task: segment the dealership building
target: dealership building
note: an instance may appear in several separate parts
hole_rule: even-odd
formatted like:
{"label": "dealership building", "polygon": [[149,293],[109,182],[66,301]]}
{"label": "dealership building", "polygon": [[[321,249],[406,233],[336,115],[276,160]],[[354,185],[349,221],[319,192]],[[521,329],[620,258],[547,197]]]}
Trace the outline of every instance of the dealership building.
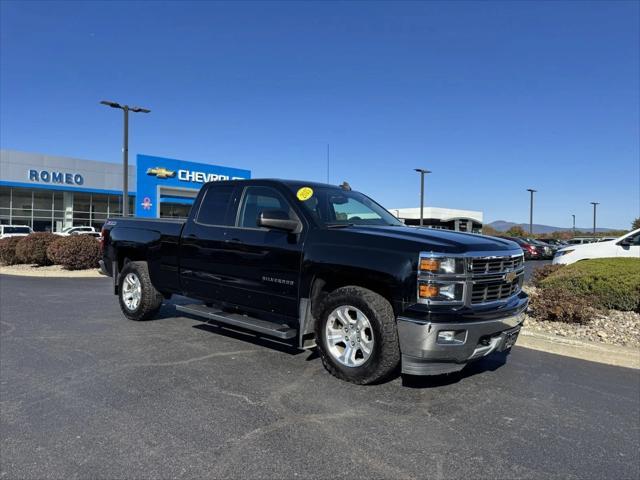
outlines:
{"label": "dealership building", "polygon": [[[474,233],[481,233],[483,222],[483,211],[454,209],[437,207],[424,207],[423,212],[423,225],[431,228],[451,230]],[[415,226],[420,224],[420,207],[412,208],[389,209],[389,211],[406,224]]]}
{"label": "dealership building", "polygon": [[[0,223],[28,225],[37,231],[58,231],[71,226],[90,225],[99,230],[107,218],[122,215],[122,202],[123,168],[121,164],[7,150],[0,150]],[[208,181],[251,178],[251,172],[247,170],[145,155],[137,155],[136,164],[128,167],[128,185],[136,187],[128,192],[129,211],[140,217],[185,217],[202,184]]]}
{"label": "dealership building", "polygon": [[[35,231],[59,231],[72,226],[90,225],[99,230],[107,218],[122,215],[123,168],[121,164],[7,150],[0,150],[0,224],[30,225]],[[137,155],[135,165],[129,165],[128,185],[133,188],[128,192],[129,212],[138,217],[156,218],[161,217],[186,217],[196,195],[203,183],[210,181],[252,178],[249,170],[146,155]],[[481,232],[483,212],[432,207],[424,207],[424,226],[467,232]],[[402,208],[389,211],[409,225],[419,225],[420,208]]]}

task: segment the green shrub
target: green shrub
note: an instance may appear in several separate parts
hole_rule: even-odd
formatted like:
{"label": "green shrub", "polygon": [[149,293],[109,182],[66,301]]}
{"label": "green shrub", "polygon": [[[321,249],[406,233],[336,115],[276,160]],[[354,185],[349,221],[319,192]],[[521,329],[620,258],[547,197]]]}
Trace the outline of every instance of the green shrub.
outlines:
{"label": "green shrub", "polygon": [[51,262],[62,266],[68,270],[79,270],[83,269],[96,268],[101,255],[99,242],[94,237],[87,235],[70,235],[72,236],[62,237],[50,245],[47,251],[47,254]]}
{"label": "green shrub", "polygon": [[533,272],[531,281],[532,285],[536,287],[540,287],[542,281],[555,272],[564,267],[564,265],[559,264],[555,265],[549,264],[541,267],[535,268]]}
{"label": "green shrub", "polygon": [[614,309],[626,311],[640,311],[640,258],[606,258],[600,259],[587,260],[568,265],[552,273],[540,282],[541,296],[555,295],[559,290],[581,297],[588,297],[591,304],[599,308]]}
{"label": "green shrub", "polygon": [[554,321],[572,323],[587,324],[598,310],[594,305],[590,297],[573,293],[565,289],[561,289],[551,288],[551,289],[540,291],[530,297],[529,312],[534,317],[539,320]]}
{"label": "green shrub", "polygon": [[4,265],[14,265],[20,263],[20,261],[16,253],[16,246],[23,237],[9,237],[0,240],[0,263]]}
{"label": "green shrub", "polygon": [[41,266],[50,265],[51,263],[47,256],[47,247],[59,238],[57,235],[46,232],[37,232],[21,238],[16,247],[16,254],[20,263],[35,264]]}

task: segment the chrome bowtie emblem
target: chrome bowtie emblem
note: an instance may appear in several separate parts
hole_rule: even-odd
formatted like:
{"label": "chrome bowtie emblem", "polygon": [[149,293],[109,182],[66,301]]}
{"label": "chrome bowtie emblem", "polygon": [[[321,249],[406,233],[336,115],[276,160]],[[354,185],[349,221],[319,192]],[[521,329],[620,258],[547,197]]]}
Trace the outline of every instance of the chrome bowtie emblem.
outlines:
{"label": "chrome bowtie emblem", "polygon": [[515,271],[513,271],[505,274],[504,279],[505,281],[510,283],[514,281],[515,280],[517,275]]}

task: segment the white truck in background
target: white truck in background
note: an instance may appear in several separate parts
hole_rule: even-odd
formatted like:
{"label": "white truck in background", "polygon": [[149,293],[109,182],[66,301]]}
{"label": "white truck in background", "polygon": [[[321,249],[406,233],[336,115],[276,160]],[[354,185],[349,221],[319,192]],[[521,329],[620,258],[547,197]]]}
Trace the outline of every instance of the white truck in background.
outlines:
{"label": "white truck in background", "polygon": [[601,258],[630,257],[640,259],[640,228],[618,238],[613,240],[584,244],[568,246],[557,251],[553,259],[553,264],[570,264],[581,260]]}

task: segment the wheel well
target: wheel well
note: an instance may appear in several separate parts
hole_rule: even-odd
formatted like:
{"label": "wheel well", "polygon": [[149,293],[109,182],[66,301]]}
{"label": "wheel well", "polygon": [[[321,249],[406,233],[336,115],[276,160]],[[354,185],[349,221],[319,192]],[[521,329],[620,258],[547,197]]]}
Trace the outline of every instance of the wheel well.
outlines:
{"label": "wheel well", "polygon": [[386,299],[391,305],[397,315],[391,290],[387,284],[377,280],[358,276],[342,275],[339,277],[319,276],[314,278],[310,291],[311,312],[314,319],[319,319],[321,312],[321,306],[324,299],[328,294],[337,289],[346,286],[356,286],[366,288],[377,293]]}
{"label": "wheel well", "polygon": [[125,264],[131,261],[144,261],[147,259],[136,249],[126,248],[118,249],[117,253],[118,271],[121,271]]}

